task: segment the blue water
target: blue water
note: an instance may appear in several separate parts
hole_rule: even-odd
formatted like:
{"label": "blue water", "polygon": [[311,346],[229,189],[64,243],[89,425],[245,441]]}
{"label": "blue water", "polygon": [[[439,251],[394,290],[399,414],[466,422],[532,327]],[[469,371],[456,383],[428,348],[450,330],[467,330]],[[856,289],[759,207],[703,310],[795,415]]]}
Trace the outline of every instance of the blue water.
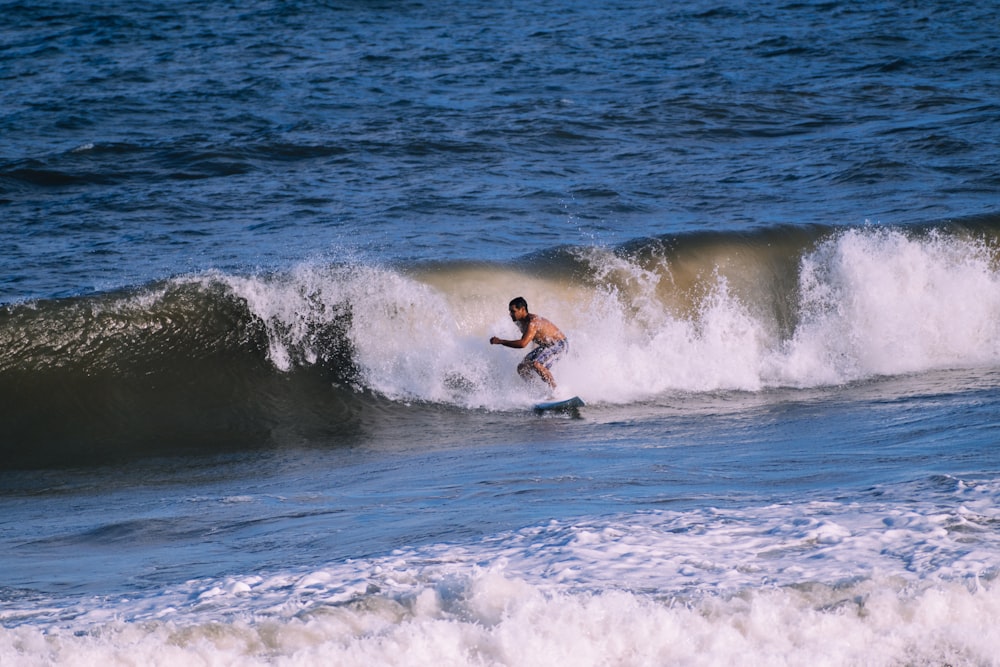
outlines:
{"label": "blue water", "polygon": [[[536,3],[504,2],[0,3],[0,517],[0,664],[682,664],[997,665],[1000,462],[997,439],[1000,303],[1000,50],[994,36],[998,3]],[[506,302],[518,295],[569,335],[572,352],[553,368],[561,390],[588,402],[578,413],[536,415],[530,407],[548,391],[515,375],[521,352],[488,345],[489,336],[514,337]]]}

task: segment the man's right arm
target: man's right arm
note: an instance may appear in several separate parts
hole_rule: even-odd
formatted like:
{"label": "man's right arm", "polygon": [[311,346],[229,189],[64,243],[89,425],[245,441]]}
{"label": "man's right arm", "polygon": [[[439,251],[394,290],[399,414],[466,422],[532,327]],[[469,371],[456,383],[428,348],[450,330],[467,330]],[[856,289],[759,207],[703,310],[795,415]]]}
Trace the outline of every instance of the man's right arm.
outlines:
{"label": "man's right arm", "polygon": [[537,332],[537,324],[533,318],[527,325],[521,338],[516,340],[509,340],[501,339],[495,336],[490,339],[491,344],[498,344],[514,348],[523,348],[528,346],[535,337]]}

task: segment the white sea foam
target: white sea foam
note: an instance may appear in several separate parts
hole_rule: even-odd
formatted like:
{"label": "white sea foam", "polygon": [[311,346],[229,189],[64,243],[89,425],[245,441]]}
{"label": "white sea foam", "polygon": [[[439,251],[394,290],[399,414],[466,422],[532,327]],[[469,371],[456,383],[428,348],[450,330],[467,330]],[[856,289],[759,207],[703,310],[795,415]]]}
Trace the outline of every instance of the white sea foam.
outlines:
{"label": "white sea foam", "polygon": [[994,587],[972,592],[962,586],[948,585],[906,593],[879,586],[762,590],[735,597],[710,599],[693,604],[675,604],[628,592],[608,591],[596,594],[546,593],[520,580],[487,571],[466,581],[458,596],[430,588],[398,602],[379,597],[341,606],[323,607],[288,617],[188,624],[166,621],[131,623],[113,620],[84,632],[23,627],[0,631],[0,660],[10,665],[268,665],[493,665],[529,666],[686,664],[691,665],[883,665],[996,664],[1000,646],[994,629],[1000,617],[1000,596]]}
{"label": "white sea foam", "polygon": [[951,489],[926,502],[899,508],[888,493],[885,503],[806,502],[743,508],[641,513],[576,521],[555,521],[466,543],[400,549],[382,557],[333,563],[321,568],[193,581],[144,595],[47,603],[36,598],[5,604],[0,635],[0,663],[21,665],[142,664],[430,665],[773,664],[803,665],[996,664],[1000,639],[992,629],[1000,620],[1000,589],[995,585],[999,486],[995,481],[969,482],[951,479]]}
{"label": "white sea foam", "polygon": [[933,369],[995,363],[1000,357],[997,329],[1000,318],[1000,277],[989,249],[983,243],[935,235],[915,240],[895,230],[849,230],[824,243],[803,260],[800,281],[802,319],[779,364],[778,375],[793,383],[838,382],[882,374],[896,374]]}
{"label": "white sea foam", "polygon": [[[585,285],[561,276],[547,280],[505,268],[453,268],[410,275],[396,270],[353,264],[337,267],[303,265],[285,276],[258,278],[221,277],[268,327],[271,361],[281,370],[318,361],[331,328],[349,321],[346,331],[364,386],[393,398],[503,409],[531,401],[513,370],[522,352],[486,344],[489,336],[516,337],[517,331],[506,315],[506,301],[517,294],[527,296],[531,309],[554,320],[571,337],[571,353],[555,368],[557,377],[570,393],[586,393],[590,401],[629,402],[671,391],[752,390],[776,386],[804,387],[843,383],[872,376],[996,363],[1000,358],[1000,278],[989,248],[981,242],[936,234],[916,238],[899,231],[863,227],[829,237],[801,259],[796,294],[761,293],[759,267],[748,261],[709,266],[682,293],[669,262],[651,267],[596,248],[583,253],[592,271]],[[791,333],[782,336],[771,301],[791,298],[796,315]]]}

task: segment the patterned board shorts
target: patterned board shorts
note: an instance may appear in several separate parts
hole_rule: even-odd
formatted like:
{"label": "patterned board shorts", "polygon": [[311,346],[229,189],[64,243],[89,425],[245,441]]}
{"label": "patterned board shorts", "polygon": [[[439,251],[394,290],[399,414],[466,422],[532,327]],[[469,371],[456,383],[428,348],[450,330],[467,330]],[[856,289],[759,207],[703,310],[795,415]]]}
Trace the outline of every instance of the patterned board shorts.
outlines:
{"label": "patterned board shorts", "polygon": [[550,345],[537,347],[527,354],[523,361],[527,363],[533,363],[538,362],[548,369],[567,351],[569,346],[567,339],[562,339]]}

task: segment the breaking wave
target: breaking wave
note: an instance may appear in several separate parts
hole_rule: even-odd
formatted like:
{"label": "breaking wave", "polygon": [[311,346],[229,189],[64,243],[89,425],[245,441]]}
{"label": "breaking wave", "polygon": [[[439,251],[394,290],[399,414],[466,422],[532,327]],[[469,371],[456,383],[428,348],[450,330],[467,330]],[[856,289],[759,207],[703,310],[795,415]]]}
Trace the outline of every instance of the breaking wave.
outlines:
{"label": "breaking wave", "polygon": [[486,344],[491,335],[514,335],[505,307],[512,296],[526,296],[531,309],[555,321],[572,340],[572,353],[554,369],[561,385],[599,405],[653,400],[664,394],[816,387],[932,370],[996,365],[1000,359],[1000,273],[997,260],[998,218],[918,228],[776,227],[745,234],[707,233],[636,240],[619,247],[561,247],[506,263],[454,262],[398,266],[304,263],[282,273],[251,275],[209,273],[180,277],[115,293],[8,305],[0,308],[0,397],[9,465],[50,464],[73,452],[124,454],[182,447],[245,447],[287,440],[348,436],[395,405],[417,403],[429,409],[506,411],[527,406],[543,389],[526,385],[512,372],[520,353]]}

